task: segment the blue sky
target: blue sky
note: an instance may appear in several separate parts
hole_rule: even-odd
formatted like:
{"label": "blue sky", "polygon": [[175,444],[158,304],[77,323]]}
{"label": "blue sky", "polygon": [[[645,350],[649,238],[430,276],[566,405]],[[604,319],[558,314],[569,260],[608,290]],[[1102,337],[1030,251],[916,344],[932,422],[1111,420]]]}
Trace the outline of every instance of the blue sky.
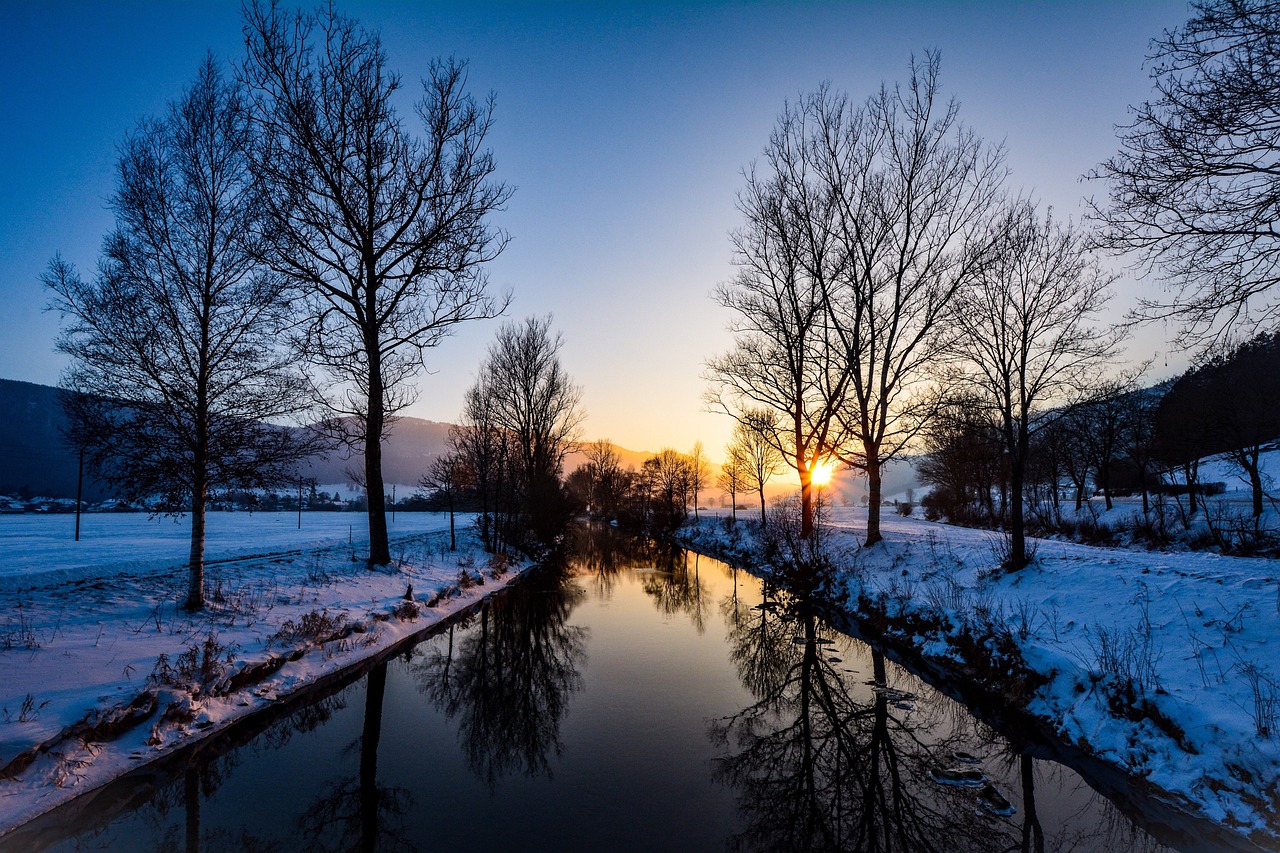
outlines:
{"label": "blue sky", "polygon": [[[491,269],[494,286],[515,292],[511,318],[551,312],[566,339],[564,362],[584,390],[588,438],[606,437],[635,450],[686,449],[700,439],[717,459],[731,428],[724,417],[702,412],[701,364],[728,345],[724,316],[707,295],[731,274],[728,231],[739,223],[733,202],[743,167],[758,155],[784,102],[827,81],[859,98],[905,75],[910,54],[940,50],[944,92],[961,100],[961,117],[985,137],[1007,143],[1014,185],[1028,188],[1062,215],[1077,215],[1081,196],[1104,192],[1078,178],[1115,149],[1114,127],[1150,90],[1142,63],[1150,38],[1188,18],[1186,2],[1127,2],[559,3],[344,2],[339,7],[382,33],[392,66],[414,85],[432,56],[452,55],[469,60],[473,92],[494,91],[498,109],[491,142],[501,178],[517,188],[511,204],[496,220],[513,242]],[[0,377],[55,385],[64,364],[52,349],[59,325],[36,278],[56,251],[90,271],[108,229],[116,145],[141,117],[159,111],[191,79],[206,50],[225,60],[238,60],[242,44],[237,3],[56,2],[8,4],[0,11],[0,316]],[[420,379],[421,398],[409,414],[452,421],[497,323],[466,324],[431,356],[436,372]],[[1131,347],[1135,359],[1155,355],[1155,374],[1166,375],[1184,364],[1164,351],[1165,329],[1145,329]],[[1137,291],[1155,286],[1124,279],[1118,284],[1117,316]]]}

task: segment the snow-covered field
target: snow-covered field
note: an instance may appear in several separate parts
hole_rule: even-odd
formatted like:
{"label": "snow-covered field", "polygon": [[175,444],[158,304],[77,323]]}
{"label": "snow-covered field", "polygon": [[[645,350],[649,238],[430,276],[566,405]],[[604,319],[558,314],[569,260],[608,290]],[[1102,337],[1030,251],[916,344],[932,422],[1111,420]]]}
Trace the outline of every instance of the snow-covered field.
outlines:
{"label": "snow-covered field", "polygon": [[[86,516],[80,543],[71,540],[70,516],[0,516],[0,768],[8,766],[14,777],[0,780],[0,833],[68,799],[384,649],[472,603],[520,574],[491,564],[469,532],[471,516],[458,517],[459,551],[449,551],[448,515],[403,513],[391,524],[393,569],[370,572],[359,556],[367,553],[366,516],[352,513],[304,513],[300,531],[295,514],[210,514],[207,576],[208,608],[194,615],[180,609],[186,585],[187,523],[128,515]],[[150,691],[153,708],[142,723],[113,738],[84,737],[76,723],[101,724]],[[262,663],[270,666],[247,678]]]}
{"label": "snow-covered field", "polygon": [[[1280,560],[1223,557],[1206,553],[1167,553],[1095,547],[1055,541],[1039,541],[1035,564],[1013,575],[991,570],[999,563],[999,534],[895,516],[887,507],[883,523],[885,542],[861,549],[866,509],[832,508],[823,533],[855,602],[860,591],[879,598],[892,613],[940,614],[951,633],[967,623],[1005,626],[1026,662],[1051,680],[1037,692],[1029,710],[1053,723],[1062,738],[1198,806],[1207,817],[1249,834],[1254,832],[1269,850],[1280,836]],[[941,636],[924,639],[923,653],[946,659],[955,651]]]}
{"label": "snow-covered field", "polygon": [[[104,572],[136,572],[163,569],[186,562],[190,545],[190,516],[152,518],[144,513],[95,513],[82,515],[80,541],[74,541],[74,514],[30,514],[0,515],[0,590],[28,584],[100,576]],[[266,513],[212,512],[206,518],[206,560],[214,561],[272,552],[346,544],[349,539],[367,541],[367,514],[350,512],[303,512],[300,526],[296,512]],[[398,513],[388,525],[392,537],[448,529],[446,513]]]}

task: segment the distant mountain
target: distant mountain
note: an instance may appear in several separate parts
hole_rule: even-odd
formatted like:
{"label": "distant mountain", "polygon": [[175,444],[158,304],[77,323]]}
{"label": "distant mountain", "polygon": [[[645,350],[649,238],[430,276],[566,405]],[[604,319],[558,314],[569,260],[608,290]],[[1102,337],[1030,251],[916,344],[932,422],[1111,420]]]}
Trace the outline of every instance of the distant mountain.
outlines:
{"label": "distant mountain", "polygon": [[[383,444],[383,467],[384,481],[388,487],[392,484],[409,487],[414,486],[425,473],[432,459],[448,451],[447,442],[450,424],[410,417],[400,417],[394,425],[390,436]],[[302,473],[306,478],[314,478],[321,484],[352,484],[358,479],[363,479],[363,454],[340,449],[329,453],[327,458],[313,457]]]}
{"label": "distant mountain", "polygon": [[[62,431],[66,421],[59,403],[60,390],[53,387],[18,381],[0,379],[0,495],[31,497],[75,497],[79,458],[65,444]],[[86,477],[85,499],[94,501],[109,497],[108,491]]]}
{"label": "distant mountain", "polygon": [[[66,446],[62,436],[65,421],[59,401],[59,388],[0,378],[0,494],[25,497],[75,497],[78,459]],[[383,447],[384,479],[387,485],[396,484],[404,488],[414,487],[433,458],[446,452],[449,424],[411,417],[399,418]],[[338,449],[324,458],[314,456],[300,474],[323,484],[352,484],[363,475],[363,456]],[[652,454],[616,447],[624,466],[637,468]],[[85,477],[85,500],[96,501],[113,496],[109,490]],[[564,469],[571,472],[586,459],[580,452],[569,455]]]}

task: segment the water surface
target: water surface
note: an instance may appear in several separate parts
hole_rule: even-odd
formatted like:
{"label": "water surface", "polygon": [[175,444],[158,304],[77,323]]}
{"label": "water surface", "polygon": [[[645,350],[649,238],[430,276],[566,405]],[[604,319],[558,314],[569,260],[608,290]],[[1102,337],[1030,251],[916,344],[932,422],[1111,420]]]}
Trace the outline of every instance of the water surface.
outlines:
{"label": "water surface", "polygon": [[[622,851],[778,850],[1037,851],[1166,850],[1140,824],[1066,767],[1038,758],[861,642],[838,633],[802,604],[715,560],[599,531],[584,533],[567,565],[541,570],[467,619],[330,694],[268,724],[246,727],[195,752],[133,774],[88,803],[74,803],[0,841],[0,850],[491,850]],[[946,784],[946,770],[975,770],[988,780],[973,787]],[[1158,825],[1153,830],[1184,851],[1213,848]]]}

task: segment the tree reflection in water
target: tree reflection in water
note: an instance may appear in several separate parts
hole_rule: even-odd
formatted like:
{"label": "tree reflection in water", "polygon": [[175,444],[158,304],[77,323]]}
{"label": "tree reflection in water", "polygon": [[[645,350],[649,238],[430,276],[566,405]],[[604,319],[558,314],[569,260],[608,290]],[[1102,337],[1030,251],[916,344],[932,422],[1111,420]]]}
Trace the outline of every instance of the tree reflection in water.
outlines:
{"label": "tree reflection in water", "polygon": [[381,733],[387,671],[387,664],[383,661],[366,676],[366,696],[362,732],[357,742],[359,749],[359,771],[355,778],[345,775],[327,787],[324,793],[304,811],[299,820],[301,834],[309,851],[394,851],[415,849],[407,831],[405,817],[413,805],[413,797],[407,789],[379,785],[377,775],[377,756]]}
{"label": "tree reflection in water", "polygon": [[[739,607],[732,608],[736,621],[730,629],[731,654],[743,683],[758,700],[739,713],[712,723],[711,735],[717,744],[734,750],[717,761],[717,778],[738,788],[743,827],[732,843],[739,850],[926,851],[990,851],[1017,847],[1012,824],[977,811],[973,791],[934,783],[927,773],[947,763],[938,759],[956,748],[947,732],[934,731],[928,713],[891,707],[892,694],[881,690],[870,701],[856,698],[826,651],[830,633],[802,603],[780,608],[766,593],[765,602],[744,618]],[[873,679],[885,686],[886,666],[883,655],[873,652]]]}
{"label": "tree reflection in water", "polygon": [[582,688],[581,668],[585,661],[587,629],[568,625],[567,618],[584,594],[573,584],[566,569],[547,567],[526,579],[517,594],[502,597],[481,607],[477,625],[456,646],[451,634],[443,649],[437,647],[412,666],[421,689],[449,718],[458,720],[460,742],[472,772],[492,789],[498,780],[512,773],[551,777],[550,757],[561,755],[560,726],[572,695]]}

